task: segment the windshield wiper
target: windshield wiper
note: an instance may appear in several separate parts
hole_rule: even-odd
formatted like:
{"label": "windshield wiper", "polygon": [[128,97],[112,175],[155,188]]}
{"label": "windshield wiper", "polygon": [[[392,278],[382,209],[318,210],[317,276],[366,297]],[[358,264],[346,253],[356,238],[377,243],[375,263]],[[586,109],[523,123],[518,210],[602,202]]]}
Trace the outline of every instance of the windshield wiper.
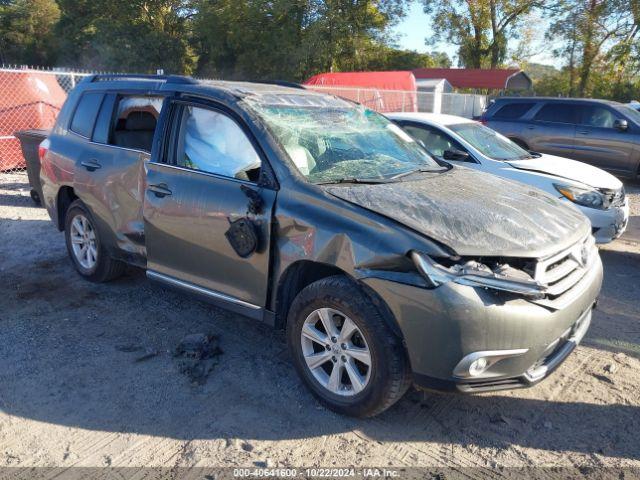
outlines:
{"label": "windshield wiper", "polygon": [[452,167],[450,165],[439,169],[435,168],[422,168],[406,171],[391,177],[392,180],[394,180],[408,176],[417,173],[427,173],[440,172],[448,170]]}
{"label": "windshield wiper", "polygon": [[390,180],[378,179],[362,179],[355,177],[344,177],[327,181],[313,182],[317,185],[334,184],[377,184],[388,183]]}

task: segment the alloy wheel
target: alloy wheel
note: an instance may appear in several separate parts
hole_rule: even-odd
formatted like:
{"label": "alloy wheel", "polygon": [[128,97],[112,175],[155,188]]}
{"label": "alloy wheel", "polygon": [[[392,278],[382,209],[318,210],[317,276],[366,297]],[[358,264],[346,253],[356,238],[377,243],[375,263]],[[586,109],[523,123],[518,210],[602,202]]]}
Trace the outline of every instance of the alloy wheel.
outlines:
{"label": "alloy wheel", "polygon": [[81,214],[77,214],[73,219],[71,223],[70,236],[73,254],[78,263],[85,269],[90,270],[94,268],[97,262],[97,256],[98,258],[95,230],[87,217]]}
{"label": "alloy wheel", "polygon": [[312,312],[306,319],[303,325],[300,338],[304,359],[308,368],[318,382],[326,389],[334,394],[344,396],[352,396],[361,392],[368,384],[371,376],[372,364],[371,352],[363,334],[355,322],[342,312],[331,308],[320,308]]}

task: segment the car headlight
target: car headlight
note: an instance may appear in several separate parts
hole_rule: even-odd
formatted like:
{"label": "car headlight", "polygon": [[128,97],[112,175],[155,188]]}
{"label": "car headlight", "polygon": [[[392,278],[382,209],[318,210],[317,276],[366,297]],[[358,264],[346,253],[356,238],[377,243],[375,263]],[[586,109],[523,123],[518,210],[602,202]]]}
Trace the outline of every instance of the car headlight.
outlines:
{"label": "car headlight", "polygon": [[411,257],[420,273],[425,277],[432,287],[436,287],[444,283],[451,282],[474,287],[481,287],[515,293],[534,298],[543,298],[546,292],[546,287],[533,279],[530,275],[521,270],[513,268],[508,265],[502,265],[494,270],[481,263],[471,260],[448,267],[437,262],[428,255],[413,251]]}
{"label": "car headlight", "polygon": [[579,188],[574,186],[559,184],[554,184],[554,186],[558,192],[571,201],[579,205],[597,209],[606,209],[608,206],[605,195],[596,190]]}

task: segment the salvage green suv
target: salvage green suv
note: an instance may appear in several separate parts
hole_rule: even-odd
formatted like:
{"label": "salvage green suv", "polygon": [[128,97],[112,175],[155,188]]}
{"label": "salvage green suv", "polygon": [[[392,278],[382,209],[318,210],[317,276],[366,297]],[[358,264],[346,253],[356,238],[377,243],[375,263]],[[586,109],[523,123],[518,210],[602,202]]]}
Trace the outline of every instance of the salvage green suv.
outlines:
{"label": "salvage green suv", "polygon": [[295,368],[314,395],[335,412],[367,417],[380,413],[398,400],[412,383],[420,387],[475,392],[529,386],[544,378],[569,355],[585,334],[602,281],[602,266],[587,219],[579,211],[536,189],[435,160],[421,146],[383,116],[345,100],[301,89],[265,84],[197,81],[186,77],[90,76],[72,91],[50,136],[41,144],[43,198],[50,217],[65,234],[69,255],[77,271],[89,281],[108,281],[120,275],[127,263],[146,269],[148,278],[193,294],[239,313],[284,329]]}

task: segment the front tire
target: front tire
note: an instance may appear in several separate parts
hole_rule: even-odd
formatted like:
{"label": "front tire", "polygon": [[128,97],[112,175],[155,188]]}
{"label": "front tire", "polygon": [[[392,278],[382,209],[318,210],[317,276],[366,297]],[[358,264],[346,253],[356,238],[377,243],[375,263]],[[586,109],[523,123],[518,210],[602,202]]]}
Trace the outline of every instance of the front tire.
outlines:
{"label": "front tire", "polygon": [[335,412],[358,417],[371,417],[387,409],[402,397],[411,384],[410,369],[402,342],[390,329],[382,313],[356,284],[343,276],[332,276],[312,283],[301,291],[292,303],[287,322],[287,342],[298,374],[320,402]]}
{"label": "front tire", "polygon": [[108,253],[102,244],[99,233],[92,215],[80,200],[75,200],[67,209],[65,217],[65,237],[68,253],[75,268],[81,276],[92,282],[104,282],[112,280],[121,275],[125,269],[125,264],[110,257]]}

